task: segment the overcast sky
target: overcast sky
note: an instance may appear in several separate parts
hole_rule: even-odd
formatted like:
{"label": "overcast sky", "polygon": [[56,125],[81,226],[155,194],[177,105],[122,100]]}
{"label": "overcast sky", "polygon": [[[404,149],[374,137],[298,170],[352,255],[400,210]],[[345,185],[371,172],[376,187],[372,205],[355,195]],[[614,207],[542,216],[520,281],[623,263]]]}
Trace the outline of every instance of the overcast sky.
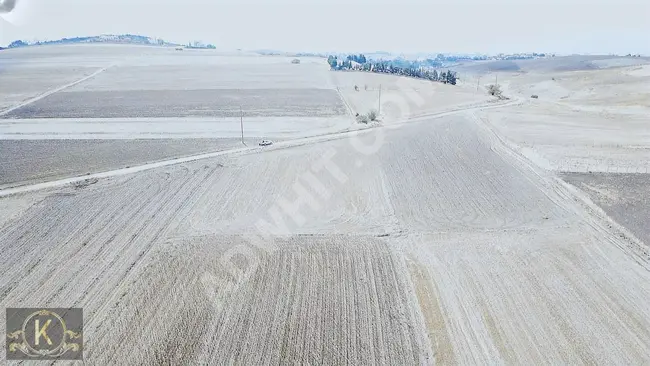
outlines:
{"label": "overcast sky", "polygon": [[316,51],[367,52],[381,50],[396,52],[440,52],[487,53],[536,51],[540,52],[605,54],[650,53],[650,0],[452,0],[445,2],[421,0],[177,0],[19,0],[16,8],[0,20],[0,44],[5,45],[16,39],[49,39],[85,35],[133,33],[151,36],[182,43],[195,40],[213,43],[221,48],[274,49],[289,51]]}

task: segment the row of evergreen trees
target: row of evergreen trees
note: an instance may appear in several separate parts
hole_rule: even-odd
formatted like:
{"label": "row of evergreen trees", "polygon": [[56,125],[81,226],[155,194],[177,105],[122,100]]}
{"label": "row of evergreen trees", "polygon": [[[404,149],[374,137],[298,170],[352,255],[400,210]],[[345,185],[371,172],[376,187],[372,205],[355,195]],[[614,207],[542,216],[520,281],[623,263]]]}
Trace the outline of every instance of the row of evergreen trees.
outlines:
{"label": "row of evergreen trees", "polygon": [[[383,60],[379,61],[368,60],[363,54],[359,55],[349,55],[345,60],[340,60],[335,56],[328,56],[328,62],[332,70],[349,70],[356,69],[364,71],[380,73],[387,73],[396,75],[405,76],[441,82],[447,84],[456,85],[457,77],[457,73],[450,70],[439,72],[436,70],[430,71],[417,65],[416,63],[406,64],[404,62],[388,61]],[[353,64],[354,61],[358,65]]]}

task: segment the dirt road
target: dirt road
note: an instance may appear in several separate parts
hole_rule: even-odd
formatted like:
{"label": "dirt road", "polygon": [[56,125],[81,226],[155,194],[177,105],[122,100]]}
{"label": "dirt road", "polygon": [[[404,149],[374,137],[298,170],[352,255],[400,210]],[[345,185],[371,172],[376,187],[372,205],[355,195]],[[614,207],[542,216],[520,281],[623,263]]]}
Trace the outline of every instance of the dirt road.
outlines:
{"label": "dirt road", "polygon": [[[155,364],[162,361],[264,363],[268,362],[441,364],[512,363],[642,363],[650,361],[649,261],[632,239],[627,239],[550,176],[510,153],[475,119],[451,116],[386,130],[378,153],[363,155],[358,148],[377,141],[377,135],[369,134],[263,152],[256,151],[152,169],[136,174],[103,179],[92,185],[60,188],[1,199],[0,204],[13,207],[16,217],[0,225],[0,239],[4,259],[0,264],[0,306],[76,306],[85,308],[86,360],[98,364]],[[266,227],[265,240],[255,242],[248,237]],[[134,339],[148,346],[129,348],[126,339]]]}
{"label": "dirt road", "polygon": [[[613,128],[607,113],[594,120],[590,94],[580,92],[590,79],[565,73],[559,82],[537,75],[502,77],[515,100],[482,108],[488,98],[462,78],[457,87],[370,73],[331,73],[321,59],[294,65],[286,58],[211,54],[200,57],[161,48],[63,47],[3,51],[2,62],[21,60],[13,66],[16,77],[1,76],[16,85],[16,92],[1,108],[33,117],[61,112],[60,119],[1,119],[0,138],[49,140],[38,142],[7,142],[19,156],[30,143],[43,156],[56,138],[150,138],[239,137],[239,120],[201,117],[179,118],[233,106],[207,97],[198,105],[180,99],[161,112],[155,95],[204,95],[222,96],[234,90],[262,114],[249,122],[246,136],[287,137],[270,147],[253,146],[107,171],[111,164],[98,166],[92,174],[0,191],[0,307],[83,307],[85,358],[89,364],[135,365],[236,363],[377,364],[650,364],[650,250],[578,189],[555,176],[561,161],[578,161],[599,151],[615,163],[628,160],[634,168],[645,154],[620,151],[644,148],[646,134],[627,130],[644,126],[631,107],[616,105],[631,116],[625,127]],[[117,161],[143,162],[171,156],[164,151],[198,152],[200,143],[187,147],[154,143],[129,150],[129,142],[120,142],[122,157],[109,148],[95,153],[93,159],[109,155]],[[373,128],[354,125],[352,115],[376,108],[379,87],[390,102]],[[309,106],[317,117],[283,116],[284,95],[305,91],[296,107]],[[37,174],[83,164],[57,161],[64,151],[57,148]],[[95,95],[110,97],[110,108],[85,111],[76,109]],[[12,167],[14,172],[27,172],[36,152]],[[541,101],[521,103],[530,91],[539,92]],[[629,69],[630,78],[647,78],[644,69]],[[70,97],[77,99],[67,110],[55,102]],[[132,115],[148,104],[152,118]],[[261,90],[278,97],[265,105]],[[625,102],[610,88],[613,104]],[[618,141],[632,141],[634,146],[615,146]],[[32,84],[49,73],[59,76]],[[6,331],[5,319],[0,316],[0,333]],[[146,96],[147,103],[138,104],[137,96]],[[622,154],[612,159],[607,148]]]}
{"label": "dirt road", "polygon": [[[97,140],[0,140],[0,188],[13,187],[27,184],[31,184],[69,177],[80,176],[93,172],[124,168],[128,166],[149,163],[170,158],[176,158],[194,154],[242,147],[241,139],[197,139]],[[248,144],[256,144],[256,140],[248,140]]]}

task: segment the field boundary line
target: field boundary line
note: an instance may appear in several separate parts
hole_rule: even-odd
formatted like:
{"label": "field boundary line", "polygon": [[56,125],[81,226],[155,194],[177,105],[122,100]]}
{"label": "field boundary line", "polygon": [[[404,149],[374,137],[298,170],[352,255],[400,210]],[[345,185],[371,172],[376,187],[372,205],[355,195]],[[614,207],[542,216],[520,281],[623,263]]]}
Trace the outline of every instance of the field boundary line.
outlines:
{"label": "field boundary line", "polygon": [[239,148],[191,156],[160,161],[127,168],[116,169],[102,172],[44,182],[28,185],[19,186],[5,189],[0,189],[0,197],[4,197],[17,194],[59,187],[85,181],[91,179],[99,179],[130,174],[177,164],[216,157],[223,155],[236,153],[254,149],[255,148]]}
{"label": "field boundary line", "polygon": [[[617,246],[632,256],[637,258],[636,262],[650,271],[650,246],[646,244],[628,229],[610,216],[581,189],[563,180],[562,178],[555,176],[553,179],[556,186],[562,189],[573,197],[576,202],[580,204],[581,208],[590,216],[589,224],[598,231],[603,231],[610,236],[610,240]],[[620,241],[629,245],[619,245]],[[619,237],[621,233],[624,237]]]}
{"label": "field boundary line", "polygon": [[407,119],[401,122],[358,129],[341,131],[277,142],[272,147],[263,149],[257,146],[231,149],[163,160],[156,162],[143,164],[126,168],[116,169],[95,173],[49,181],[4,188],[0,189],[0,198],[18,194],[54,188],[85,181],[91,179],[100,179],[131,174],[163,167],[239,153],[248,153],[272,151],[302,146],[312,143],[319,143],[373,132],[378,129],[394,129],[398,126],[410,123],[415,123],[462,113],[469,111],[507,107],[516,104],[513,102],[475,106],[468,108],[436,113],[426,116],[419,116],[411,120]]}
{"label": "field boundary line", "polygon": [[345,106],[348,111],[349,116],[354,119],[354,113],[351,107],[347,101],[342,94],[339,87],[337,85],[336,89],[339,97]]}
{"label": "field boundary line", "polygon": [[[498,145],[497,149],[509,156],[522,168],[531,172],[537,176],[540,184],[534,184],[550,199],[557,205],[578,215],[585,223],[604,235],[610,237],[605,239],[634,258],[637,263],[646,269],[650,269],[650,247],[624,226],[611,217],[599,206],[580,188],[569,183],[557,176],[558,172],[544,169],[519,152],[498,132],[486,121],[472,113],[470,113],[475,122],[481,125],[488,133],[492,134]],[[554,198],[561,198],[570,199],[570,201],[559,201]]]}
{"label": "field boundary line", "polygon": [[43,99],[51,95],[69,88],[79,84],[88,80],[94,77],[115,66],[115,63],[108,66],[95,71],[91,74],[75,81],[56,88],[48,91],[44,93],[32,98],[13,106],[6,110],[0,112],[0,116],[6,115],[16,110]]}

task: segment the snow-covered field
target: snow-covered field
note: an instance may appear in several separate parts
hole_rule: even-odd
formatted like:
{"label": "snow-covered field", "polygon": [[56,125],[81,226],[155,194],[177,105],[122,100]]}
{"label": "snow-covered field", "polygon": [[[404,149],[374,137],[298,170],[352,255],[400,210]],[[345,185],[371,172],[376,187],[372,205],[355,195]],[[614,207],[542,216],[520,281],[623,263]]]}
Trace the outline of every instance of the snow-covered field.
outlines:
{"label": "snow-covered field", "polygon": [[611,217],[619,223],[629,229],[633,234],[646,243],[650,243],[650,226],[647,221],[650,216],[650,181],[647,174],[624,174],[618,173],[600,174],[578,173],[565,173],[560,176],[566,181],[574,185],[583,191]]}
{"label": "snow-covered field", "polygon": [[462,83],[455,86],[421,80],[390,75],[359,72],[339,72],[332,75],[334,82],[350,108],[354,113],[365,114],[373,110],[379,113],[384,124],[389,124],[407,119],[482,105],[492,101],[485,93],[476,91],[476,86]]}
{"label": "snow-covered field", "polygon": [[[601,59],[599,65],[607,68],[571,71],[549,71],[533,68],[525,72],[500,72],[497,77],[506,95],[522,101],[520,105],[503,109],[486,111],[478,114],[515,148],[548,169],[567,172],[650,173],[650,130],[647,125],[650,112],[650,74],[645,72],[650,62],[647,58],[612,59],[610,64],[604,65]],[[635,66],[617,66],[626,60]],[[538,95],[538,99],[529,98],[533,94]],[[492,77],[483,77],[489,83]]]}
{"label": "snow-covered field", "polygon": [[0,53],[0,82],[3,86],[0,110],[0,139],[53,139],[134,138],[167,137],[174,138],[199,137],[232,137],[235,131],[240,134],[240,119],[243,115],[248,137],[269,137],[273,134],[302,136],[349,128],[354,122],[333,83],[326,63],[323,59],[307,58],[299,65],[291,64],[291,57],[265,57],[241,53],[225,54],[203,50],[177,52],[173,48],[76,45],[72,46],[49,46],[10,50]]}
{"label": "snow-covered field", "polygon": [[[108,140],[82,140],[78,139],[40,140],[0,140],[0,173],[0,189],[4,188],[49,181],[70,176],[78,176],[100,171],[124,168],[148,162],[152,162],[214,151],[219,151],[241,147],[241,140],[237,138],[229,139],[152,139],[140,140],[130,139]],[[246,140],[247,144],[252,145],[257,144],[256,140]]]}
{"label": "snow-covered field", "polygon": [[[302,137],[359,128],[352,116],[356,113],[364,114],[373,109],[378,110],[384,123],[481,104],[489,100],[483,93],[479,94],[473,87],[451,86],[386,75],[332,72],[323,59],[305,57],[299,65],[291,64],[291,58],[263,56],[240,53],[225,54],[203,50],[178,51],[155,47],[76,45],[9,50],[0,53],[0,83],[9,87],[1,91],[5,105],[0,105],[0,139],[107,139],[150,138],[231,138],[240,135],[240,118],[243,114],[245,136],[259,138],[277,138]],[[380,100],[384,109],[379,111]]]}
{"label": "snow-covered field", "polygon": [[[644,135],[625,132],[638,122],[625,120],[617,133],[604,131],[606,120],[592,119],[584,109],[565,119],[561,104],[541,99],[531,104],[516,94],[509,104],[493,103],[466,82],[456,87],[370,74],[338,73],[326,77],[353,113],[365,113],[374,106],[372,86],[382,85],[383,96],[408,105],[409,115],[387,107],[382,122],[363,129],[340,132],[334,129],[323,136],[286,140],[267,148],[242,148],[189,161],[156,165],[127,174],[105,175],[3,197],[0,190],[0,307],[84,307],[85,361],[94,364],[306,363],[311,364],[642,364],[650,362],[650,250],[592,202],[584,192],[562,180],[524,148],[538,155],[540,143],[523,144],[532,138],[549,145],[568,146],[574,140],[585,149],[591,139],[611,144],[618,138],[642,147]],[[527,116],[526,110],[535,110],[542,119]],[[0,318],[0,332],[5,332],[4,318]],[[83,89],[85,81],[70,88]]]}
{"label": "snow-covered field", "polygon": [[[576,199],[571,191],[547,174],[516,159],[472,118],[447,117],[406,125],[388,132],[378,154],[360,154],[355,146],[376,140],[375,132],[312,144],[197,161],[116,178],[1,199],[19,214],[2,225],[0,240],[6,260],[2,261],[1,306],[80,306],[85,308],[87,359],[96,363],[155,363],[162,359],[208,362],[223,359],[251,362],[295,361],[316,362],[474,363],[505,362],[520,363],[645,362],[650,350],[650,314],[646,301],[650,293],[649,259],[640,245]],[[120,352],[120,341],[126,338],[137,338],[148,346]],[[259,231],[264,239],[256,242],[247,237]],[[35,205],[23,204],[36,195]]]}

